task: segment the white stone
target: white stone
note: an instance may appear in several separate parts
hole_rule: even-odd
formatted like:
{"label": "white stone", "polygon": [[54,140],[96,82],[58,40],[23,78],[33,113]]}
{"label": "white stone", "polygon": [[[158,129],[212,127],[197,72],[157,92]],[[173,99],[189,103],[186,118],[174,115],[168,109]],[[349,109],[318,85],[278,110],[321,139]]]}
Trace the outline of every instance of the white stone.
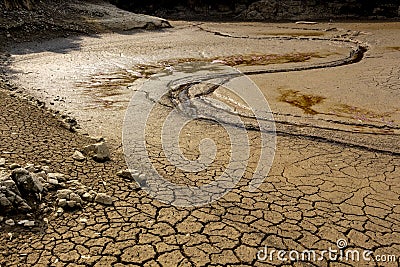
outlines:
{"label": "white stone", "polygon": [[24,223],[24,226],[27,227],[33,227],[35,225],[35,221],[28,221]]}
{"label": "white stone", "polygon": [[65,175],[60,173],[48,173],[47,175],[49,179],[55,179],[59,181],[59,182],[62,181],[62,182],[66,181]]}
{"label": "white stone", "polygon": [[87,158],[79,151],[75,151],[73,155],[72,156],[73,159],[77,161],[80,161],[81,162],[85,160]]}
{"label": "white stone", "polygon": [[92,144],[84,147],[82,153],[83,151],[83,154],[88,156],[92,156],[94,160],[102,162],[109,160],[110,160],[111,157],[110,152],[106,143],[104,142],[99,142],[101,143]]}
{"label": "white stone", "polygon": [[52,185],[58,185],[58,183],[59,185],[58,180],[54,179],[48,179],[48,183]]}
{"label": "white stone", "polygon": [[10,226],[14,226],[15,224],[14,220],[13,219],[9,219],[5,221],[5,225],[6,224]]}

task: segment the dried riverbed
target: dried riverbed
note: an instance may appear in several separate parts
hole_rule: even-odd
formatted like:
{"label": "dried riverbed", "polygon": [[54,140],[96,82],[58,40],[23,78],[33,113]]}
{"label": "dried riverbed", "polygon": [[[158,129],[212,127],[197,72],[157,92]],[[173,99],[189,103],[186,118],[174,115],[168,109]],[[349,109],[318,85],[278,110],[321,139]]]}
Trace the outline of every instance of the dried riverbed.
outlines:
{"label": "dried riverbed", "polygon": [[[179,62],[206,62],[234,66],[249,76],[267,99],[275,119],[278,136],[274,162],[268,176],[256,192],[248,192],[246,184],[241,184],[218,201],[204,207],[192,208],[175,208],[156,201],[130,184],[115,180],[107,169],[107,177],[101,177],[117,200],[111,208],[87,207],[84,224],[78,222],[78,215],[66,215],[69,223],[55,218],[44,234],[32,234],[30,243],[23,244],[21,251],[25,256],[20,259],[30,264],[70,263],[108,265],[120,263],[174,266],[232,265],[255,266],[285,265],[276,258],[269,262],[257,261],[257,252],[264,246],[276,249],[322,249],[335,248],[338,239],[345,239],[351,247],[360,250],[373,250],[375,259],[380,255],[394,254],[400,256],[399,221],[400,192],[399,181],[400,87],[399,48],[400,23],[321,23],[314,25],[246,23],[202,23],[172,22],[175,28],[152,32],[143,31],[124,34],[105,34],[74,40],[58,39],[40,43],[21,44],[13,49],[10,76],[17,85],[54,108],[75,116],[83,130],[93,135],[104,135],[113,145],[115,162],[122,163],[121,135],[125,111],[132,96],[152,74],[173,71]],[[179,97],[192,100],[199,96],[224,103],[246,120],[251,149],[244,176],[246,182],[255,171],[260,157],[260,134],[245,104],[222,87],[211,90],[187,90],[156,103],[147,125],[150,158],[157,170],[174,182],[198,185],[220,176],[229,162],[229,139],[223,127],[205,120],[194,120],[183,129],[180,144],[186,157],[194,161],[199,155],[198,146],[204,138],[212,139],[217,149],[216,160],[203,172],[189,174],[173,165],[162,152],[161,127]],[[334,262],[325,259],[319,262],[312,262],[311,266],[336,266]],[[364,266],[366,262],[346,262],[355,266]],[[73,252],[64,256],[65,247]]]}

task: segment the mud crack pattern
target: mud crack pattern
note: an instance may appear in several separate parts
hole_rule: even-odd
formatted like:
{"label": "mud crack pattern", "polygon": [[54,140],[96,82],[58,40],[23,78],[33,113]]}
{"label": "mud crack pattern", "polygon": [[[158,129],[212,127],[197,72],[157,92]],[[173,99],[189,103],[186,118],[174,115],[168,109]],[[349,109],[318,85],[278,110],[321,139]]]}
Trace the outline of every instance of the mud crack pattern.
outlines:
{"label": "mud crack pattern", "polygon": [[[22,163],[27,161],[36,162],[42,157],[51,158],[55,170],[63,171],[102,191],[112,193],[117,200],[112,208],[95,205],[86,207],[83,211],[65,215],[60,218],[51,218],[49,223],[40,230],[25,231],[17,230],[12,241],[8,240],[7,232],[16,230],[3,225],[1,235],[1,264],[8,266],[205,266],[285,266],[283,262],[256,262],[256,252],[264,245],[273,248],[322,249],[334,245],[339,238],[346,239],[353,248],[368,249],[380,254],[400,254],[399,234],[400,202],[400,158],[389,155],[342,147],[295,137],[279,137],[275,164],[272,168],[267,182],[263,183],[258,192],[249,193],[236,188],[217,202],[202,208],[178,208],[162,204],[150,198],[133,184],[118,178],[115,174],[124,164],[121,152],[113,154],[114,162],[107,164],[90,163],[81,166],[66,156],[72,151],[71,146],[78,146],[85,142],[84,138],[57,126],[57,121],[24,101],[13,98],[2,91],[1,104],[3,117],[1,146],[3,151],[10,150],[13,154],[1,154],[10,160]],[[334,262],[323,261],[314,266],[339,266]],[[282,147],[290,147],[290,153],[284,153]]]}
{"label": "mud crack pattern", "polygon": [[[49,222],[29,231],[2,224],[0,235],[0,264],[7,266],[366,266],[383,266],[380,262],[335,262],[326,259],[318,262],[305,262],[257,261],[257,252],[265,246],[271,249],[298,250],[309,249],[322,250],[336,246],[338,239],[345,240],[350,248],[373,251],[374,260],[379,255],[400,255],[400,158],[398,154],[389,150],[371,149],[349,145],[345,141],[338,145],[335,141],[346,135],[346,130],[333,139],[331,127],[321,136],[321,130],[314,127],[319,133],[312,136],[302,124],[294,132],[292,125],[278,133],[275,161],[268,177],[256,192],[248,192],[240,185],[216,202],[203,207],[179,208],[163,204],[151,198],[134,183],[120,178],[116,175],[117,171],[126,168],[121,148],[116,146],[112,147],[114,161],[103,164],[93,162],[77,163],[72,160],[73,151],[88,143],[86,137],[72,133],[59,126],[59,122],[43,111],[2,91],[0,98],[0,107],[2,116],[0,145],[1,155],[9,162],[38,164],[42,158],[51,160],[53,170],[65,173],[98,191],[113,195],[116,201],[113,206],[106,207],[95,204],[86,206],[84,210],[73,213],[66,213],[61,217],[48,216]],[[369,85],[373,79],[378,87],[388,87],[386,91],[397,92],[398,67],[390,69],[381,64],[380,75],[373,77],[374,70],[361,74],[361,82]],[[202,121],[196,121],[193,126],[199,136],[205,132],[221,137],[221,132],[215,125]],[[151,156],[165,174],[173,174],[174,170],[156,148]],[[156,111],[161,115],[168,112],[169,106],[157,102]],[[249,139],[256,142],[259,137],[257,131],[249,131]],[[217,176],[221,170],[216,170],[207,174],[211,178]],[[396,145],[396,135],[385,146]],[[384,266],[399,266],[398,262],[386,262]],[[190,148],[194,139],[189,139],[183,147]],[[367,56],[366,60],[380,63],[379,58],[372,59]],[[345,85],[347,97],[353,93]],[[247,177],[253,171],[250,166],[246,171]],[[305,80],[309,77],[292,74]],[[305,115],[288,114],[293,117]],[[178,173],[177,178],[186,179]],[[14,238],[8,238],[11,231]],[[335,123],[339,130],[342,125]]]}

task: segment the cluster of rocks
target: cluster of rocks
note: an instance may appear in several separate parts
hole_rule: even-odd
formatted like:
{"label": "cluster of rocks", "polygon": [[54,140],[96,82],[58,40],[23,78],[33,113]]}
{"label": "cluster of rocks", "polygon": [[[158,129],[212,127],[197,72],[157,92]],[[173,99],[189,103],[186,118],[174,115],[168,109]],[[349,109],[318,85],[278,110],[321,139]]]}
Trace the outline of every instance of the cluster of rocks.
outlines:
{"label": "cluster of rocks", "polygon": [[[113,201],[112,197],[103,193],[97,193],[90,187],[85,186],[77,180],[69,177],[61,173],[53,172],[49,166],[45,166],[29,164],[23,167],[14,163],[6,167],[6,160],[0,157],[0,211],[1,215],[21,214],[27,214],[28,219],[32,217],[32,213],[39,213],[43,214],[52,212],[56,209],[56,215],[60,215],[65,210],[72,210],[81,209],[87,203],[93,202],[104,205],[112,205]],[[27,226],[34,226],[34,220],[21,220],[16,224]],[[99,145],[100,149],[96,150],[94,155],[105,157],[104,146]],[[13,219],[6,220],[0,216],[0,222],[4,221],[6,225],[16,225]],[[81,153],[79,160],[86,157]],[[54,197],[57,201],[53,204]]]}
{"label": "cluster of rocks", "polygon": [[65,209],[66,210],[70,210],[81,209],[85,203],[93,202],[104,205],[112,205],[113,201],[112,197],[104,193],[98,193],[76,180],[72,180],[69,184],[69,188],[57,190],[56,194],[57,200],[57,204],[58,208],[56,212],[58,215],[63,213]]}
{"label": "cluster of rocks", "polygon": [[247,9],[242,11],[239,17],[248,20],[302,20],[317,19],[340,18],[348,18],[367,17],[371,19],[375,18],[380,19],[395,17],[400,17],[400,4],[395,1],[384,1],[372,3],[351,0],[343,1],[327,1],[309,0],[305,1],[301,0],[284,0],[280,1],[276,0],[261,0],[253,3],[248,6]]}

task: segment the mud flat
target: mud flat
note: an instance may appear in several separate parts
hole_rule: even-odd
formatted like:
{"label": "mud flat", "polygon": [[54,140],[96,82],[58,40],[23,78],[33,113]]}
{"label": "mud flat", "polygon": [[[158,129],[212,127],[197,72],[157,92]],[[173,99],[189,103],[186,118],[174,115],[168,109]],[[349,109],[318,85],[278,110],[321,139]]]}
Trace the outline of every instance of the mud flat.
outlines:
{"label": "mud flat", "polygon": [[[400,255],[400,209],[400,149],[399,145],[400,113],[399,23],[320,23],[313,25],[248,23],[190,23],[177,21],[172,23],[175,28],[152,32],[133,32],[129,34],[103,34],[96,37],[83,37],[71,46],[71,40],[63,38],[40,43],[21,44],[12,50],[9,78],[27,93],[43,101],[49,106],[76,117],[83,130],[91,135],[104,135],[113,145],[113,161],[105,165],[89,162],[76,167],[73,160],[63,166],[78,178],[84,176],[83,181],[112,194],[115,200],[110,208],[91,204],[82,211],[52,218],[42,232],[30,231],[22,235],[16,233],[10,241],[7,235],[13,228],[2,226],[1,241],[6,248],[3,261],[12,265],[23,263],[30,265],[75,264],[99,266],[125,264],[156,266],[217,266],[222,265],[265,266],[289,264],[275,258],[268,261],[257,260],[257,252],[264,248],[302,251],[308,249],[319,251],[337,247],[337,241],[341,239],[358,251],[371,250],[376,261],[384,255]],[[116,168],[125,168],[121,146],[121,133],[125,111],[132,96],[152,74],[170,71],[180,62],[214,62],[236,67],[251,78],[267,99],[276,122],[277,140],[274,163],[263,184],[254,192],[249,192],[245,182],[216,202],[200,207],[179,208],[158,202],[131,183],[116,176]],[[172,96],[168,101],[152,103],[154,110],[148,121],[148,154],[156,169],[172,181],[197,185],[220,176],[229,162],[230,145],[224,127],[206,120],[194,120],[183,130],[180,144],[185,155],[193,160],[199,157],[198,146],[204,138],[212,139],[218,149],[214,163],[205,172],[189,173],[177,169],[162,152],[162,140],[158,134],[176,99]],[[224,102],[252,124],[254,119],[236,96],[219,87],[201,94],[200,96]],[[251,156],[245,169],[244,181],[250,180],[260,159],[260,134],[255,127],[248,127],[248,134],[251,141]],[[322,259],[317,262],[310,262],[310,266],[337,266],[333,261]],[[63,144],[76,135],[61,134],[57,136]],[[345,261],[352,266],[364,266],[366,262]],[[4,133],[11,131],[11,126],[4,126]],[[397,266],[398,262],[388,262],[388,266]],[[194,100],[199,94],[187,94]]]}

